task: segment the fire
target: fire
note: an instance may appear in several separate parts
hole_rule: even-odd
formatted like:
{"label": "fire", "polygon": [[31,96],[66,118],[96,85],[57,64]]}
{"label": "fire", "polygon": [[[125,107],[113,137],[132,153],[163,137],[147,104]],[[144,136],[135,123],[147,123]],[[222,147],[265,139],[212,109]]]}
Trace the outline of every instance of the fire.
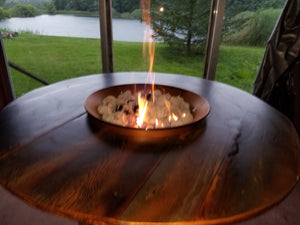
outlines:
{"label": "fire", "polygon": [[151,27],[150,5],[151,1],[149,0],[141,0],[141,6],[143,14],[142,20],[146,25],[146,27],[144,33],[144,37],[143,50],[144,58],[147,58],[147,44],[148,42],[148,47],[149,65],[149,74],[151,74],[153,70],[153,66],[155,51],[155,44],[153,41],[153,37]]}
{"label": "fire", "polygon": [[[141,88],[144,86],[140,86],[139,90],[135,89],[122,92],[117,96],[111,95],[106,96],[97,108],[98,113],[101,115],[104,121],[126,127],[149,129],[156,129],[180,126],[186,124],[193,122],[193,116],[189,103],[179,96],[174,96],[162,89],[157,88],[154,92],[146,92]],[[150,99],[155,95],[155,103]]]}
{"label": "fire", "polygon": [[170,123],[178,121],[179,117],[175,114],[173,113],[169,115],[168,119],[169,123]]}
{"label": "fire", "polygon": [[138,116],[136,122],[139,128],[140,126],[140,129],[143,125],[145,117],[148,104],[148,102],[145,97],[143,97],[141,96],[141,92],[138,92],[138,108],[139,106]]}
{"label": "fire", "polygon": [[173,112],[172,114],[173,120],[176,121],[178,120],[178,116],[176,116]]}
{"label": "fire", "polygon": [[[152,84],[152,93],[154,93],[155,74],[151,72],[153,72],[153,68],[155,52],[155,42],[153,41],[153,37],[151,27],[151,19],[150,10],[151,0],[141,0],[141,6],[143,14],[142,18],[144,23],[146,24],[146,28],[144,34],[143,50],[144,58],[147,59],[147,53],[148,51],[149,64],[149,68],[148,79],[150,79]],[[152,101],[155,102],[154,95],[152,97]],[[148,47],[147,49],[147,45],[148,43]]]}
{"label": "fire", "polygon": [[155,75],[152,71],[153,69],[155,50],[155,45],[153,39],[151,27],[150,8],[150,0],[141,0],[141,6],[143,13],[143,21],[146,25],[146,29],[144,35],[144,39],[143,48],[144,58],[149,59],[149,71],[146,83],[151,83],[151,89],[147,85],[143,88],[139,88],[139,91],[135,86],[133,92],[129,90],[122,92],[118,96],[110,95],[104,98],[101,104],[97,108],[98,113],[102,116],[102,120],[107,122],[126,127],[149,129],[156,129],[180,126],[186,124],[193,122],[193,116],[188,102],[187,102],[180,96],[173,96],[164,89],[166,88],[159,88],[155,89]]}
{"label": "fire", "polygon": [[[146,24],[146,28],[144,34],[143,50],[144,58],[147,58],[147,53],[148,51],[149,63],[149,68],[148,79],[150,79],[152,84],[152,85],[151,89],[153,94],[155,89],[154,85],[155,81],[155,75],[151,72],[153,71],[153,67],[155,51],[155,45],[153,39],[151,27],[150,5],[151,1],[152,0],[140,0],[141,7],[143,12],[143,16],[142,19],[145,24]],[[146,97],[141,98],[143,97],[139,94],[138,100],[139,114],[137,118],[137,126],[142,127],[145,116],[147,109],[148,103]],[[154,93],[152,96],[152,100],[154,103],[155,99]],[[147,47],[147,42],[148,44],[148,50]]]}
{"label": "fire", "polygon": [[[143,16],[142,21],[146,24],[146,28],[144,34],[143,50],[144,58],[149,60],[149,70],[147,79],[146,83],[151,83],[151,91],[140,93],[142,92],[138,92],[138,97],[137,101],[138,107],[138,112],[136,116],[136,126],[140,128],[160,128],[169,127],[174,125],[180,123],[179,119],[185,117],[185,113],[182,115],[171,112],[171,103],[170,99],[166,99],[166,95],[159,95],[161,99],[156,99],[155,88],[155,74],[151,71],[153,71],[154,58],[155,54],[155,44],[153,38],[151,27],[150,4],[152,0],[140,0],[141,6],[143,12]],[[174,98],[173,101],[178,103],[178,99]],[[163,12],[163,6],[159,11]],[[149,95],[151,95],[151,101]]]}

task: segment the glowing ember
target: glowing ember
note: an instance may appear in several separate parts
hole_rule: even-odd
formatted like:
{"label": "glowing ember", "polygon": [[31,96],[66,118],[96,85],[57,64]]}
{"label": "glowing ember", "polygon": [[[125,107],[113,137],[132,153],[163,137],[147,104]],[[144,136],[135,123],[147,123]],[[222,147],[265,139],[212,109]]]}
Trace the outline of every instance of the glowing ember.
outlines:
{"label": "glowing ember", "polygon": [[98,113],[102,115],[103,120],[113,124],[127,127],[148,129],[161,128],[166,128],[180,126],[193,122],[193,117],[190,109],[190,105],[180,96],[172,96],[168,93],[164,94],[159,90],[157,89],[153,92],[143,93],[145,92],[131,93],[129,90],[122,93],[117,97],[111,95],[104,98],[101,104],[98,108]]}

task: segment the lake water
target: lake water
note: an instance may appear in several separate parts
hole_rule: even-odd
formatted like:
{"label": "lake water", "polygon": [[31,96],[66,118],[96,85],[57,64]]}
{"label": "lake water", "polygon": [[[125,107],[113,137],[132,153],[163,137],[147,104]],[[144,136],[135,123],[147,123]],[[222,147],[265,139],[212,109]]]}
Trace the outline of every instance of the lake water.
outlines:
{"label": "lake water", "polygon": [[[99,17],[87,17],[68,15],[41,15],[41,16],[25,18],[12,18],[4,20],[0,20],[0,27],[5,28],[11,31],[28,31],[32,32],[36,34],[44,35],[59,36],[78,37],[91,38],[100,38],[100,32]],[[124,19],[113,19],[113,39],[121,41],[142,42],[144,41],[144,32],[147,26],[138,20]]]}

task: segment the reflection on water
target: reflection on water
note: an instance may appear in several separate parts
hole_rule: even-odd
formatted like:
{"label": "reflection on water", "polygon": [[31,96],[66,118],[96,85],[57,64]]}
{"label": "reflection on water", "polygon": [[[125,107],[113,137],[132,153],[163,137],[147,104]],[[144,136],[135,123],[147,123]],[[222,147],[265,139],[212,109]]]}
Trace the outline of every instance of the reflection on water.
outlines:
{"label": "reflection on water", "polygon": [[[13,18],[0,21],[0,27],[7,29],[11,31],[30,31],[37,34],[43,35],[62,36],[75,37],[96,38],[100,38],[100,32],[99,17],[87,17],[68,15],[41,15],[41,16],[25,18]],[[113,19],[113,39],[116,40],[122,41],[143,42],[144,37],[145,25],[138,20],[122,19]]]}

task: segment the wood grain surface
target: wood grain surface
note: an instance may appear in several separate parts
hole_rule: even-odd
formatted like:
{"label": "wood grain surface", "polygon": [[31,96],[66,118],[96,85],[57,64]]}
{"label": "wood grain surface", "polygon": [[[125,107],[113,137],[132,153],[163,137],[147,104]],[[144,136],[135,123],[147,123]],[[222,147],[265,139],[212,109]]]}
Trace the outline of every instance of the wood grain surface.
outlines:
{"label": "wood grain surface", "polygon": [[145,131],[138,133],[125,128],[120,133],[113,126],[105,125],[86,113],[84,106],[86,98],[99,89],[116,85],[145,82],[147,73],[113,73],[115,74],[94,75],[73,79],[38,89],[25,95],[11,103],[0,112],[0,183],[13,193],[33,205],[46,211],[71,218],[89,224],[148,224],[163,223],[220,224],[236,222],[251,218],[269,209],[284,199],[296,184],[299,178],[299,153],[300,149],[299,138],[292,124],[285,116],[255,97],[238,89],[216,82],[209,81],[194,77],[169,74],[156,74],[156,83],[177,87],[197,93],[209,102],[211,111],[205,120],[189,128],[161,138]]}

